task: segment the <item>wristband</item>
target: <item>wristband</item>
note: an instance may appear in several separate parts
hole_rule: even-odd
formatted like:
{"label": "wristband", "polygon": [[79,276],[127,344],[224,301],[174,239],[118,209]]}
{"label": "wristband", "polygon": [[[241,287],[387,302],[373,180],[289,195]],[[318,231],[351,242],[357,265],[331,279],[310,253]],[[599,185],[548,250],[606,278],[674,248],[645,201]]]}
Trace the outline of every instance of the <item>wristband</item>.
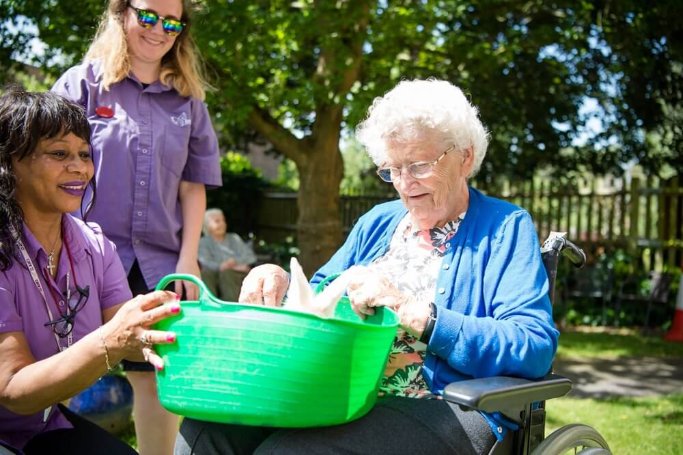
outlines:
{"label": "wristband", "polygon": [[428,344],[434,329],[437,316],[437,311],[435,303],[430,303],[430,314],[426,323],[425,328],[419,340],[421,343]]}

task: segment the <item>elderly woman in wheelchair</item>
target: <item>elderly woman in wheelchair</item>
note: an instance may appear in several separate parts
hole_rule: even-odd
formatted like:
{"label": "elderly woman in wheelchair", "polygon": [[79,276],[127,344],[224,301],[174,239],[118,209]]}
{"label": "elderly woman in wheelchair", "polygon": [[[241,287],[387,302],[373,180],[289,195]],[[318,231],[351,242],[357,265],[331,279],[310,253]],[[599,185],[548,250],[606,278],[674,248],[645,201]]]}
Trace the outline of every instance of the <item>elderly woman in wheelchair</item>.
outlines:
{"label": "elderly woman in wheelchair", "polygon": [[[392,348],[380,388],[380,399],[367,415],[344,425],[301,429],[250,427],[184,420],[176,445],[176,453],[434,453],[483,454],[509,448],[521,423],[517,417],[488,409],[477,412],[465,407],[481,405],[479,398],[456,390],[449,394],[456,402],[443,399],[448,384],[500,375],[537,380],[550,372],[559,334],[553,323],[548,283],[535,228],[529,213],[515,205],[486,196],[468,185],[468,181],[479,169],[486,153],[489,138],[476,110],[461,90],[448,82],[436,80],[404,81],[374,102],[356,134],[377,166],[380,179],[393,184],[401,199],[378,205],[360,218],[341,248],[310,280],[315,285],[331,274],[359,265],[367,267],[366,272],[350,280],[346,291],[355,312],[362,316],[372,314],[377,306],[388,306],[400,316],[400,327]],[[280,306],[288,286],[287,272],[274,265],[263,265],[253,269],[244,282],[239,300],[243,302]],[[512,388],[525,389],[516,382]]]}

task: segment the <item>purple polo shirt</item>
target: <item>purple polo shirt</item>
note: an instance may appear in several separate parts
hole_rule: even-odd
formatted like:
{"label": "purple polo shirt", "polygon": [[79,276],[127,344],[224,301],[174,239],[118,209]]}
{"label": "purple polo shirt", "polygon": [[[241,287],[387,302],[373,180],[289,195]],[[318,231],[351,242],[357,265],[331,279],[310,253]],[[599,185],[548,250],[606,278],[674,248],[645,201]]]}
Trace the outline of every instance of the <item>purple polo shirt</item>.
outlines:
{"label": "purple polo shirt", "polygon": [[[75,293],[75,283],[80,287],[90,286],[89,297],[82,309],[76,314],[73,329],[73,343],[99,327],[102,323],[102,310],[129,301],[133,297],[128,286],[125,272],[117,255],[113,243],[106,239],[98,226],[93,223],[88,225],[69,215],[64,215],[62,223],[65,243],[71,253],[72,263],[64,247],[60,256],[56,280],[43,273],[47,265],[47,254],[29,230],[24,225],[23,240],[29,256],[35,267],[54,318],[59,317],[59,308],[53,297],[61,298],[66,288],[66,273],[70,274],[70,292]],[[52,328],[43,326],[49,319],[44,300],[33,280],[21,253],[17,250],[17,258],[10,269],[0,272],[0,333],[23,332],[35,360],[41,360],[56,354],[58,350]],[[0,405],[0,439],[16,447],[22,447],[32,437],[41,432],[71,426],[55,405],[47,422],[43,423],[43,411],[32,415],[16,415]],[[68,339],[62,338],[61,342],[65,347]]]}
{"label": "purple polo shirt", "polygon": [[148,287],[153,288],[162,277],[175,271],[181,244],[182,215],[178,196],[180,180],[205,184],[208,188],[222,185],[217,139],[205,103],[194,98],[181,96],[173,89],[158,82],[144,86],[132,75],[113,85],[106,92],[101,85],[101,73],[99,61],[83,63],[68,70],[56,83],[52,90],[76,101],[85,107],[92,130],[92,143],[96,168],[97,193],[94,209],[87,218],[100,224],[106,235],[116,244],[118,253],[127,273],[137,258]]}

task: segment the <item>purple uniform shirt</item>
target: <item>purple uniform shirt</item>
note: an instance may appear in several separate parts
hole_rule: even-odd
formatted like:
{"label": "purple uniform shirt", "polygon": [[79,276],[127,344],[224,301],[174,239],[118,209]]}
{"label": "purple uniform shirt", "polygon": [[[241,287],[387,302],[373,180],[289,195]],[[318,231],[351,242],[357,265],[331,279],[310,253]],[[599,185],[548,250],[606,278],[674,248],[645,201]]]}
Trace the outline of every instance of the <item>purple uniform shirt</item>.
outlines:
{"label": "purple uniform shirt", "polygon": [[182,216],[178,194],[181,180],[205,184],[208,188],[222,185],[217,139],[205,104],[200,100],[181,96],[173,89],[158,82],[143,86],[133,75],[111,86],[107,92],[101,87],[101,72],[99,62],[88,62],[69,69],[56,83],[52,90],[78,102],[84,106],[92,129],[92,142],[96,172],[97,194],[94,208],[88,218],[102,225],[103,232],[116,244],[118,253],[127,273],[137,258],[148,287],[153,288],[162,277],[175,271],[181,244]]}
{"label": "purple uniform shirt", "polygon": [[[82,287],[89,286],[89,297],[82,309],[76,314],[72,333],[74,343],[102,325],[102,310],[128,301],[132,296],[127,284],[126,275],[112,243],[106,239],[97,225],[86,226],[82,221],[65,214],[62,222],[65,247],[60,255],[56,279],[52,279],[44,272],[47,265],[47,254],[25,226],[22,238],[31,261],[35,267],[54,318],[59,318],[60,311],[55,296],[63,302],[68,272],[70,276],[70,289],[72,294],[76,294],[75,285]],[[35,360],[42,360],[59,352],[52,328],[43,326],[49,319],[44,300],[34,282],[21,253],[17,252],[17,259],[9,269],[0,273],[0,333],[23,332]],[[32,415],[16,415],[0,405],[0,439],[16,447],[21,447],[32,437],[41,432],[61,428],[71,428],[70,424],[54,405],[47,423],[43,422],[43,411]],[[68,339],[64,338],[59,341],[65,347]],[[66,250],[67,244],[71,255],[71,262]]]}

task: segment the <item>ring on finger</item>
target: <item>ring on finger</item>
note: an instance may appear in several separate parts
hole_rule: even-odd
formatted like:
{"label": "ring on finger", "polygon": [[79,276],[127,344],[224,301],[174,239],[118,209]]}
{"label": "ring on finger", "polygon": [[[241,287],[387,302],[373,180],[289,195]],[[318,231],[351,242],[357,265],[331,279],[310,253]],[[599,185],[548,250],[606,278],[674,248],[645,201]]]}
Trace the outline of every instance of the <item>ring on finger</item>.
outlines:
{"label": "ring on finger", "polygon": [[144,331],[146,332],[143,332],[139,339],[140,339],[141,343],[146,346],[151,344],[148,332]]}

